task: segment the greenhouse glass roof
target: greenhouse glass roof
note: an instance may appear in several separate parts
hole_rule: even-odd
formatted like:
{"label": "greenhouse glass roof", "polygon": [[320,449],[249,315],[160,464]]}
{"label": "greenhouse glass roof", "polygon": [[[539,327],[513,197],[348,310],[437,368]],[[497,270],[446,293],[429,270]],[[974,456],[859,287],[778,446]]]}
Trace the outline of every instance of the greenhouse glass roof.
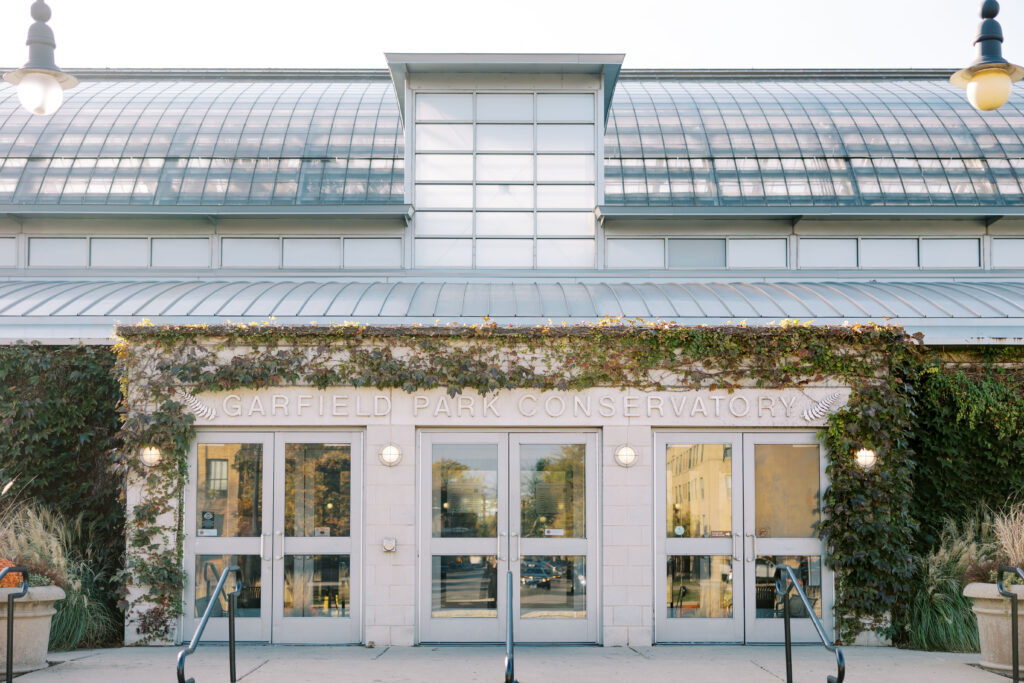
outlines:
{"label": "greenhouse glass roof", "polygon": [[[1007,206],[1024,204],[1024,98],[1018,95],[998,112],[980,114],[969,107],[962,92],[939,78],[890,78],[865,74],[838,77],[749,73],[623,72],[613,99],[605,139],[605,204],[615,206],[722,207],[803,206]],[[403,128],[393,87],[384,72],[219,74],[178,72],[172,75],[127,72],[121,76],[85,77],[54,117],[32,117],[21,109],[12,86],[0,86],[0,205],[37,206],[117,205],[122,207],[400,205],[404,202]]]}
{"label": "greenhouse glass roof", "polygon": [[24,204],[245,205],[402,204],[404,187],[403,132],[391,83],[382,79],[338,80],[160,80],[114,79],[87,81],[69,93],[64,105],[52,118],[34,117],[21,109],[13,87],[0,88],[0,203]]}

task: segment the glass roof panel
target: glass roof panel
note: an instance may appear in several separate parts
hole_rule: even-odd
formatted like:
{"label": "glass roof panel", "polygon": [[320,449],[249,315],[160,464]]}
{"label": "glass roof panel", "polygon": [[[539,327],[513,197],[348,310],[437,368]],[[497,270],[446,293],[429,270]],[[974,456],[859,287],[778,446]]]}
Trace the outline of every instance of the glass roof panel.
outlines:
{"label": "glass roof panel", "polygon": [[[968,105],[961,91],[942,80],[670,77],[630,77],[620,78],[610,109],[605,140],[605,201],[610,204],[646,206],[915,205],[1019,205],[1024,195],[1024,97],[1016,96],[998,112],[980,114]],[[141,77],[87,81],[68,93],[64,106],[50,118],[30,116],[19,107],[14,87],[0,85],[0,202],[25,204],[242,205],[393,204],[404,202],[404,133],[392,84],[384,77],[257,79],[229,78],[161,79]]]}
{"label": "glass roof panel", "polygon": [[[68,93],[63,107],[52,117],[31,117],[20,108],[14,87],[0,86],[0,159],[22,159],[20,166],[6,165],[0,172],[0,202],[47,204],[217,205],[222,204],[399,204],[403,202],[403,133],[398,107],[390,81],[383,79],[318,80],[228,79],[167,80],[126,78],[88,81]],[[325,167],[342,167],[340,184],[336,176],[325,179]],[[349,160],[358,160],[362,166],[345,181]]]}
{"label": "glass roof panel", "polygon": [[605,143],[605,200],[608,204],[702,206],[836,205],[889,206],[948,205],[970,206],[1020,204],[1024,176],[1024,97],[1017,95],[999,111],[983,114],[972,109],[959,89],[939,80],[866,79],[648,78],[628,78],[620,79],[609,114]]}

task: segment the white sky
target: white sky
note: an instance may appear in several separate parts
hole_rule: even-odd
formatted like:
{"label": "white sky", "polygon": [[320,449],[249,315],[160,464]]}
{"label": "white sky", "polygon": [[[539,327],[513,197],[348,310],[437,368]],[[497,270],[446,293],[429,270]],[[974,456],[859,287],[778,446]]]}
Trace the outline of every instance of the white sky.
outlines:
{"label": "white sky", "polygon": [[[61,67],[328,68],[385,67],[383,52],[625,52],[627,68],[962,67],[972,59],[980,0],[541,0],[204,0],[49,0],[58,47],[57,62]],[[0,0],[0,66],[19,66],[27,60],[26,38],[31,0]],[[1024,62],[1024,0],[1005,0],[1000,17],[1007,40],[1005,54],[1010,61]]]}

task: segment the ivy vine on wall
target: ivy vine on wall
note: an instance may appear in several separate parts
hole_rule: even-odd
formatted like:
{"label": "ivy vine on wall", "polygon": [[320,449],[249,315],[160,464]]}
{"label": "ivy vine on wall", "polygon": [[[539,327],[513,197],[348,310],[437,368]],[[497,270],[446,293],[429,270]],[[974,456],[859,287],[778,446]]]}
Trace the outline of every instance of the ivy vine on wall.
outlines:
{"label": "ivy vine on wall", "polygon": [[[119,328],[118,368],[124,399],[120,470],[138,484],[139,497],[129,502],[127,582],[134,590],[128,614],[145,643],[167,639],[181,610],[184,585],[182,507],[189,449],[195,435],[193,417],[182,402],[181,388],[194,393],[291,385],[415,390],[445,389],[451,396],[470,389],[486,394],[506,389],[571,390],[605,387],[653,390],[731,389],[743,386],[777,389],[833,383],[854,389],[848,406],[830,416],[822,435],[829,450],[828,472],[831,482],[819,532],[826,541],[826,560],[837,576],[837,624],[844,639],[877,621],[898,602],[911,574],[910,549],[915,528],[910,516],[912,460],[908,435],[912,421],[913,369],[921,354],[919,340],[892,326],[815,327],[792,320],[769,326],[678,327],[672,324],[611,319],[597,325],[516,328],[485,324],[447,327],[279,326],[274,324],[207,326],[133,326]],[[880,463],[868,472],[854,467],[852,453],[865,445],[876,450]],[[143,468],[136,454],[145,446],[159,446],[166,456],[158,467]]]}

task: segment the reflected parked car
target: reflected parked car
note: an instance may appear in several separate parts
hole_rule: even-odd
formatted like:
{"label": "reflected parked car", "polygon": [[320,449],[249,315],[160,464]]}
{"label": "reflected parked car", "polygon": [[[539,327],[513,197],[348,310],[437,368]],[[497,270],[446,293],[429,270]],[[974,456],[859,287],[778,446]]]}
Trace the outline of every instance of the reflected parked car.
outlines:
{"label": "reflected parked car", "polygon": [[523,563],[520,575],[521,584],[528,587],[534,587],[549,590],[551,589],[552,574],[549,568],[545,564],[533,562]]}

